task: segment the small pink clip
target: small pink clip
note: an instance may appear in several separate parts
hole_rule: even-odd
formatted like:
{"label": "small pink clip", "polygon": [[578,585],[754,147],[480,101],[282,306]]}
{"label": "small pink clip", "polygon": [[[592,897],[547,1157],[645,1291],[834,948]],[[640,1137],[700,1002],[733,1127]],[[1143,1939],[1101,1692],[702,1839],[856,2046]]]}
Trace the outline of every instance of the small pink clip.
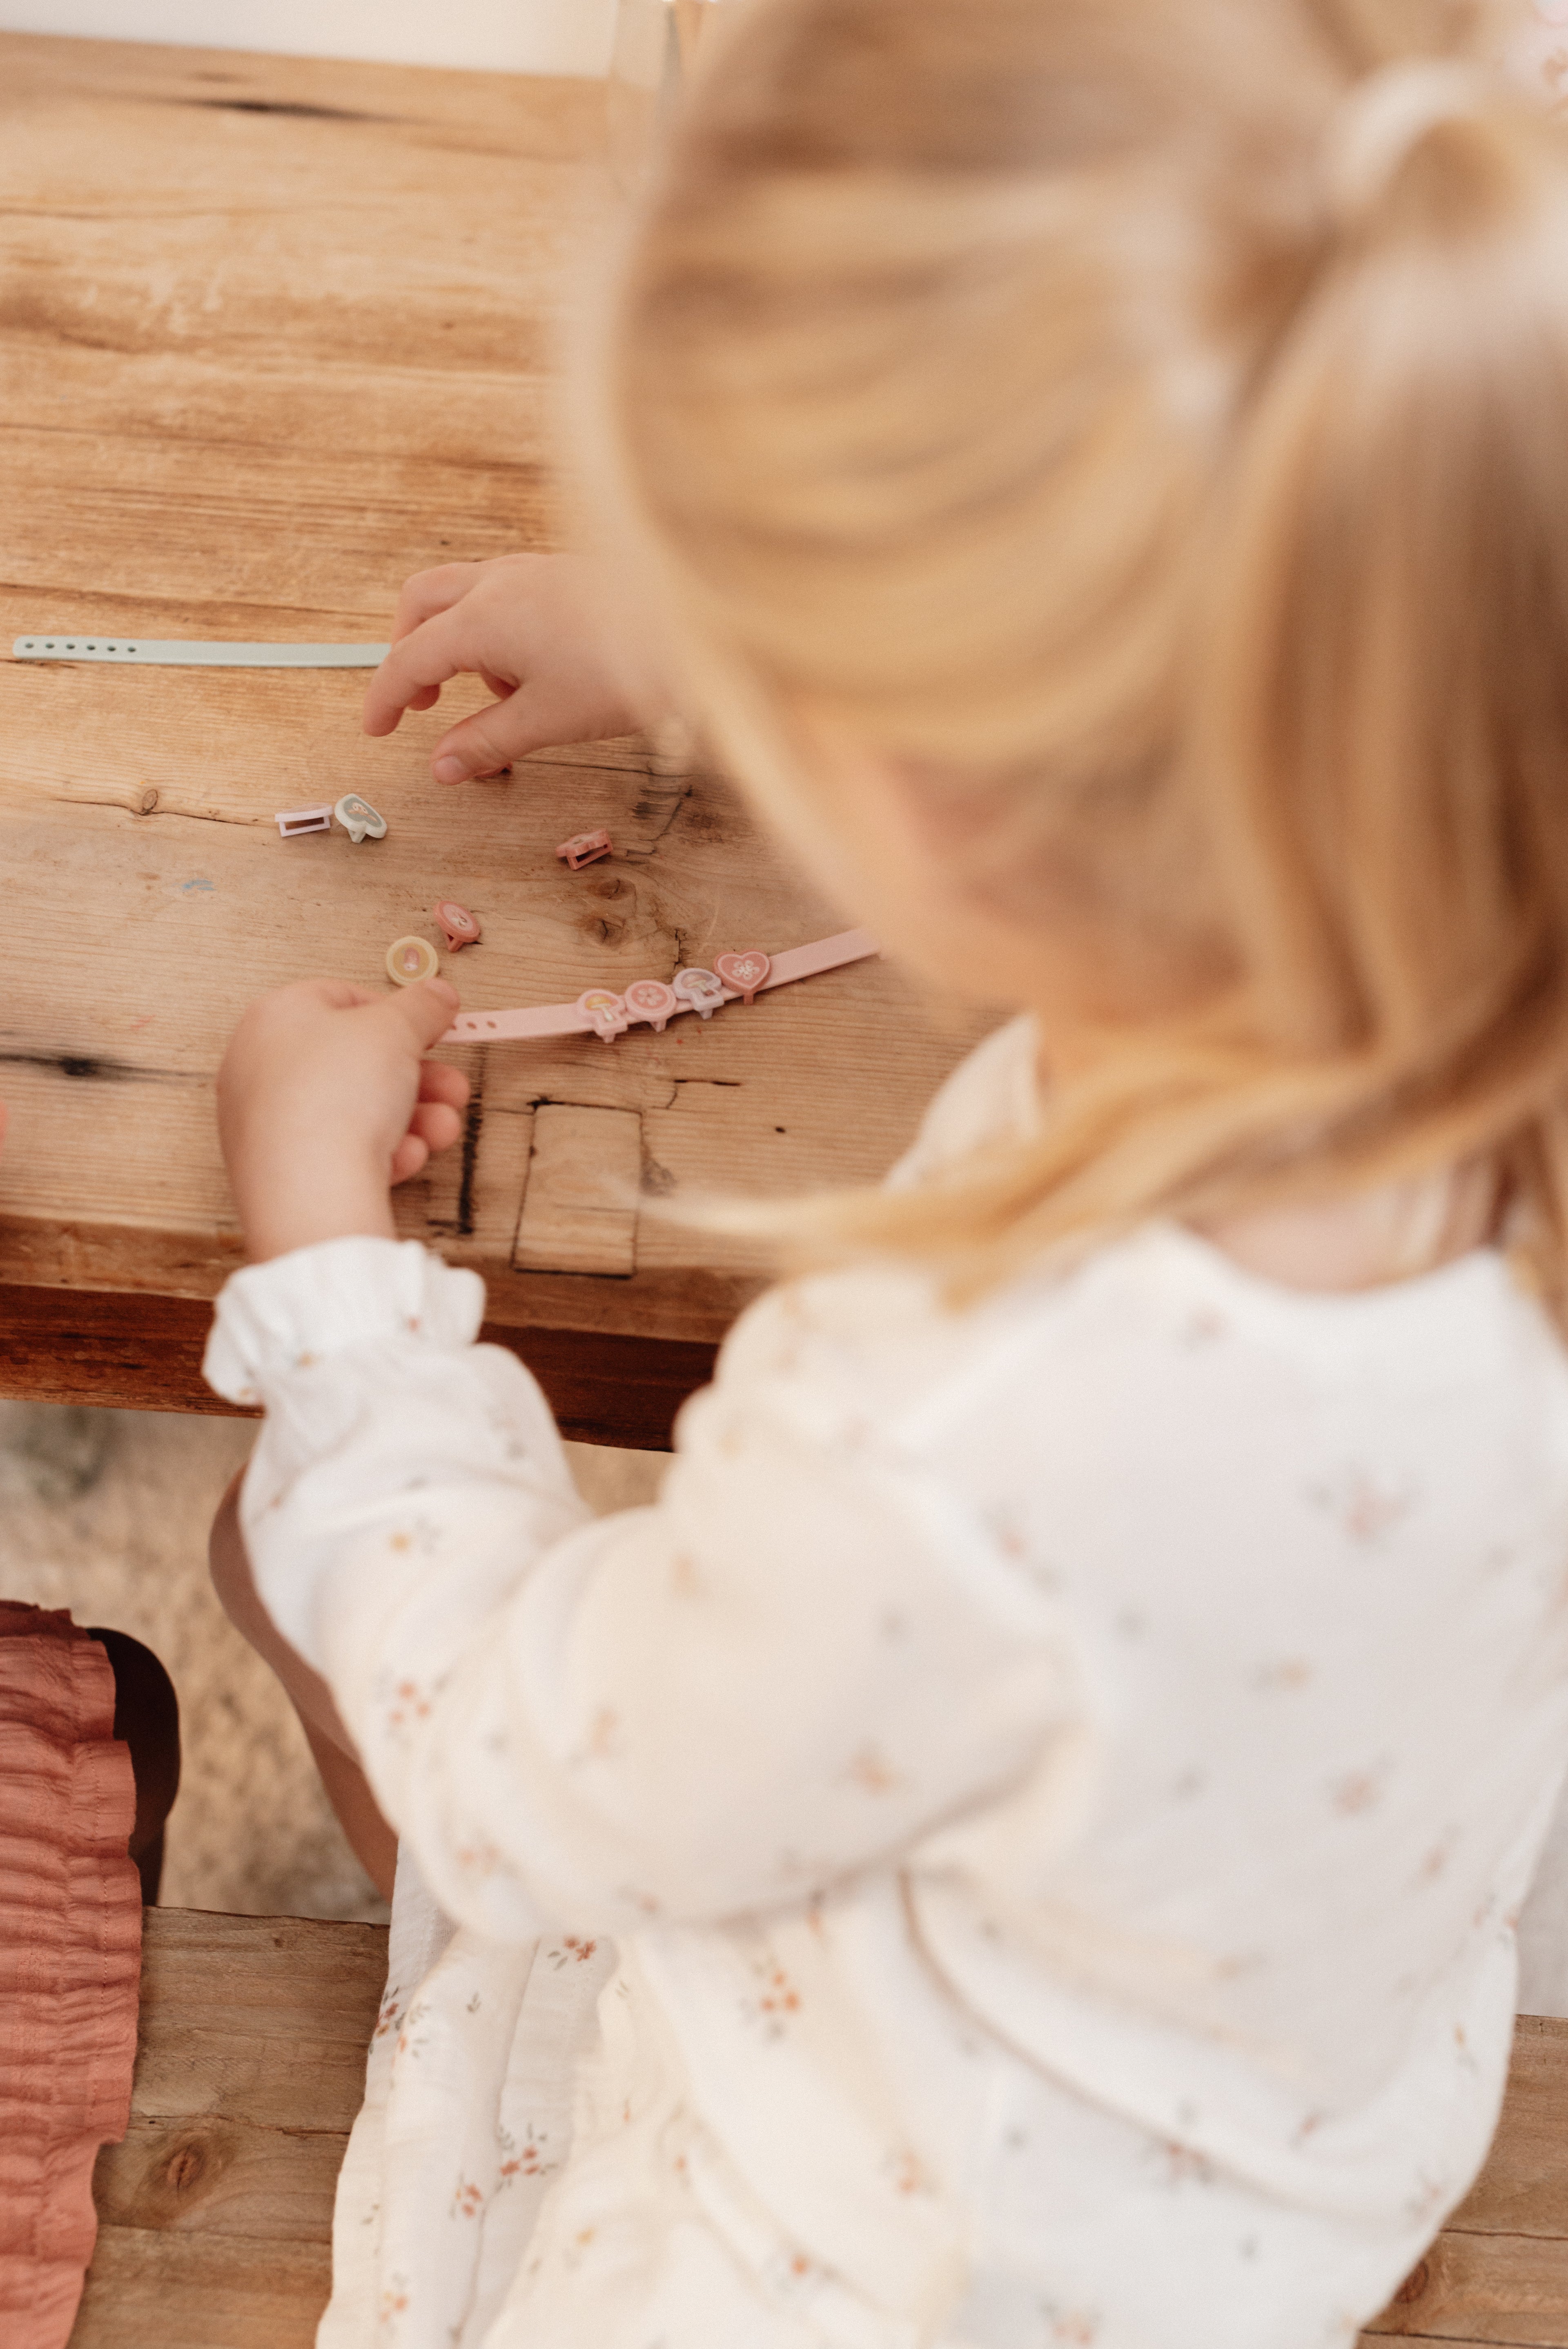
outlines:
{"label": "small pink clip", "polygon": [[758,950],[748,950],[740,953],[726,953],[716,957],[715,971],[727,988],[741,994],[745,1005],[751,1005],[758,991],[768,978],[771,967],[769,957]]}
{"label": "small pink clip", "polygon": [[602,829],[574,836],[560,845],[554,853],[573,871],[613,853],[613,843],[607,831]]}
{"label": "small pink clip", "polygon": [[611,990],[603,988],[587,989],[578,999],[576,1009],[590,1020],[594,1031],[602,1040],[608,1042],[625,1031],[629,1025],[625,1004],[621,997]]}
{"label": "small pink clip", "polygon": [[676,974],[672,983],[675,993],[693,1008],[705,1021],[725,1002],[725,992],[722,983],[712,970],[695,967],[682,969]]}
{"label": "small pink clip", "polygon": [[648,979],[631,983],[626,989],[624,999],[627,1009],[640,1019],[651,1022],[655,1033],[662,1033],[670,1016],[680,1009],[680,1001],[673,988],[664,982]]}
{"label": "small pink clip", "polygon": [[466,908],[454,901],[438,901],[433,908],[434,916],[445,934],[449,948],[454,953],[471,944],[478,942],[481,936],[481,926],[476,916]]}

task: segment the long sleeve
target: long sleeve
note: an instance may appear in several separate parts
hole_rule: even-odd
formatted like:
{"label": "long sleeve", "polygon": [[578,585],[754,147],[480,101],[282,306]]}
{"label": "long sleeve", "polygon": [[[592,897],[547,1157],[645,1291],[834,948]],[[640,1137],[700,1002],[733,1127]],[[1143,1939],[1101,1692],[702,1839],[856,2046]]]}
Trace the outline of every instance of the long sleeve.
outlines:
{"label": "long sleeve", "polygon": [[923,1465],[910,1413],[866,1406],[908,1350],[850,1336],[864,1317],[838,1313],[824,1337],[793,1289],[754,1307],[724,1351],[717,1384],[683,1413],[679,1455],[659,1506],[588,1521],[538,1387],[511,1354],[475,1345],[480,1285],[406,1244],[351,1239],[241,1273],[221,1300],[208,1373],[222,1392],[265,1402],[268,1417],[245,1486],[241,1516],[259,1588],[282,1630],[329,1680],[378,1797],[448,1912],[493,1933],[529,1935],[548,1925],[614,1930],[657,1917],[692,1921],[790,1902],[888,1857],[1013,1782],[1065,1719],[1070,1684],[1049,1608],[1006,1568],[969,1509]]}

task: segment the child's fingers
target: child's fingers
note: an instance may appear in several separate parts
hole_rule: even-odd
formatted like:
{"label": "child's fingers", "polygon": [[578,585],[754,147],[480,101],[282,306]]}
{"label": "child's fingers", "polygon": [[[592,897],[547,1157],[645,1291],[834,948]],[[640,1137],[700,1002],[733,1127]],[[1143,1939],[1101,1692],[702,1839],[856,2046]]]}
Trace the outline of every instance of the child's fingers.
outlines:
{"label": "child's fingers", "polygon": [[405,1135],[392,1154],[389,1169],[389,1181],[394,1186],[420,1173],[429,1161],[429,1147],[421,1136],[409,1133]]}
{"label": "child's fingers", "polygon": [[304,982],[306,986],[314,986],[319,993],[321,999],[332,1008],[346,1009],[359,1008],[383,999],[379,995],[348,980],[326,979],[315,982]]}
{"label": "child's fingers", "polygon": [[467,1107],[471,1090],[469,1079],[462,1071],[444,1062],[427,1060],[421,1063],[418,1098],[422,1101],[444,1102],[459,1112]]}
{"label": "child's fingers", "polygon": [[432,1154],[449,1148],[458,1141],[463,1131],[463,1121],[456,1109],[445,1103],[420,1102],[410,1114],[408,1132],[423,1141]]}
{"label": "child's fingers", "polygon": [[362,720],[365,732],[376,737],[394,730],[402,713],[422,695],[428,697],[418,706],[428,707],[436,690],[451,678],[472,670],[479,665],[476,654],[464,643],[464,627],[451,610],[444,610],[427,619],[394,645],[373,677],[366,692]]}
{"label": "child's fingers", "polygon": [[380,1009],[385,1017],[401,1023],[410,1033],[421,1058],[449,1028],[461,1003],[457,989],[443,978],[432,978],[402,988],[392,999],[380,999]]}
{"label": "child's fingers", "polygon": [[542,681],[522,685],[492,706],[453,727],[436,746],[431,757],[432,770],[438,781],[447,785],[497,772],[537,750],[585,738],[583,704],[569,688]]}
{"label": "child's fingers", "polygon": [[472,561],[437,565],[408,577],[399,594],[392,631],[394,644],[438,612],[448,609],[471,589],[483,566]]}

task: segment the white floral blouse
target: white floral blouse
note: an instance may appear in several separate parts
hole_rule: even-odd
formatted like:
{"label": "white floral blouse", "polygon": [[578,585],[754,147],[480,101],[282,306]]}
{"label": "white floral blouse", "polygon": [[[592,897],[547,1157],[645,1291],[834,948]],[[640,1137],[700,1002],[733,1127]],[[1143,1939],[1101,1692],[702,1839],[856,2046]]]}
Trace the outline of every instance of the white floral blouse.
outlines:
{"label": "white floral blouse", "polygon": [[[481,1284],[407,1244],[343,1240],[239,1273],[221,1298],[208,1373],[222,1393],[267,1404],[242,1513],[260,1588],[282,1630],[328,1678],[403,1847],[386,2005],[340,2194],[326,2349],[1292,2349],[1347,2341],[1389,2294],[1478,2169],[1497,2113],[1515,2007],[1515,1922],[1568,1762],[1568,1366],[1554,1334],[1490,1251],[1390,1290],[1332,1299],[1275,1288],[1175,1227],[1157,1227],[952,1315],[914,1270],[859,1270],[778,1288],[745,1315],[682,1425],[661,1505],[588,1522],[540,1392],[511,1354],[476,1345]],[[1032,1111],[1034,1037],[1021,1023],[990,1040],[939,1099],[913,1171]]]}

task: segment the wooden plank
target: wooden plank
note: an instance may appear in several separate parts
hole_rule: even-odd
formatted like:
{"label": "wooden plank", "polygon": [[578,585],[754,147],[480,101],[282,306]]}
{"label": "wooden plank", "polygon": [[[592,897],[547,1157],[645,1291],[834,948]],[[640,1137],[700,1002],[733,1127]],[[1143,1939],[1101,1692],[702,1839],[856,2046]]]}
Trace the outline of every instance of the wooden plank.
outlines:
{"label": "wooden plank", "polygon": [[1568,2019],[1521,2016],[1516,2028],[1508,2088],[1493,2150],[1471,2193],[1448,2223],[1450,2230],[1568,2237]]}
{"label": "wooden plank", "polygon": [[259,2238],[216,2237],[109,2227],[101,2230],[68,2349],[313,2349],[317,2324],[330,2291],[330,2247],[320,2241],[291,2245]]}
{"label": "wooden plank", "polygon": [[1363,2336],[1440,2341],[1475,2349],[1475,2344],[1520,2344],[1520,2349],[1568,2349],[1568,2020],[1521,2016],[1517,2024],[1503,2110],[1489,2158],[1474,2188],[1384,2313]]}
{"label": "wooden plank", "polygon": [[540,1107],[534,1117],[532,1151],[512,1259],[519,1268],[628,1277],[635,1270],[638,1196],[642,1170],[641,1118],[629,1111],[553,1104]]}
{"label": "wooden plank", "polygon": [[147,2119],[227,2118],[269,2128],[347,2132],[362,2101],[365,2059],[385,1982],[387,1934],[385,1927],[285,1919],[255,1920],[162,1909],[148,1911],[133,2113]]}
{"label": "wooden plank", "polygon": [[[209,1305],[191,1299],[39,1287],[0,1288],[0,1395],[49,1402],[242,1415],[218,1398],[201,1379],[201,1365],[211,1317]],[[674,1420],[686,1398],[712,1377],[714,1344],[676,1338],[644,1339],[619,1332],[484,1324],[481,1339],[516,1352],[538,1379],[564,1434],[570,1439],[656,1452],[672,1448]]]}
{"label": "wooden plank", "polygon": [[102,2149],[94,2172],[94,2198],[101,2226],[143,2230],[192,2232],[264,2239],[284,2243],[330,2243],[333,2198],[347,2137],[346,2130],[277,2128],[232,2119],[171,2120],[134,2116],[124,2142]]}
{"label": "wooden plank", "polygon": [[1371,2337],[1416,2337],[1520,2344],[1522,2349],[1568,2349],[1568,2236],[1560,2229],[1553,2236],[1442,2232],[1388,2309],[1367,2331]]}
{"label": "wooden plank", "polygon": [[[8,489],[0,643],[31,626],[90,626],[178,636],[382,637],[400,577],[422,564],[553,542],[560,329],[607,202],[601,88],[589,84],[0,36],[8,136],[0,155],[0,440]],[[559,1000],[751,944],[777,950],[842,925],[843,915],[802,886],[732,791],[676,750],[627,739],[532,758],[509,781],[441,792],[426,768],[438,730],[484,696],[470,684],[381,743],[357,731],[363,678],[0,663],[0,873],[27,921],[0,1007],[0,1090],[13,1114],[0,1175],[0,1284],[210,1299],[240,1256],[216,1142],[211,1089],[226,1035],[250,997],[289,978],[333,971],[380,988],[385,946],[451,895],[480,913],[485,939],[448,966],[470,1009]],[[642,1118],[665,1189],[755,1191],[874,1179],[911,1137],[923,1101],[976,1030],[946,1027],[888,969],[867,965],[719,1017],[603,1046],[590,1037],[465,1055],[477,1093],[464,1149],[399,1200],[400,1226],[486,1273],[495,1323],[712,1347],[757,1278],[755,1247],[641,1215],[634,1236],[597,1216],[589,1252],[517,1244],[532,1115],[543,1105]],[[11,1392],[202,1408],[177,1320],[78,1343],[52,1363],[42,1341],[8,1373]],[[281,843],[272,814],[356,788],[388,814],[388,838],[356,850],[342,835]],[[560,838],[602,822],[618,843],[613,862],[572,876],[552,855]],[[620,1419],[571,1431],[639,1444],[655,1439]]]}
{"label": "wooden plank", "polygon": [[102,2149],[94,2176],[100,2230],[69,2349],[309,2349],[330,2287],[330,2230],[336,2176],[362,2093],[365,2059],[385,1982],[387,1929],[345,1922],[231,1917],[169,1909],[145,1911],[140,2023],[130,2127],[123,2143]]}

